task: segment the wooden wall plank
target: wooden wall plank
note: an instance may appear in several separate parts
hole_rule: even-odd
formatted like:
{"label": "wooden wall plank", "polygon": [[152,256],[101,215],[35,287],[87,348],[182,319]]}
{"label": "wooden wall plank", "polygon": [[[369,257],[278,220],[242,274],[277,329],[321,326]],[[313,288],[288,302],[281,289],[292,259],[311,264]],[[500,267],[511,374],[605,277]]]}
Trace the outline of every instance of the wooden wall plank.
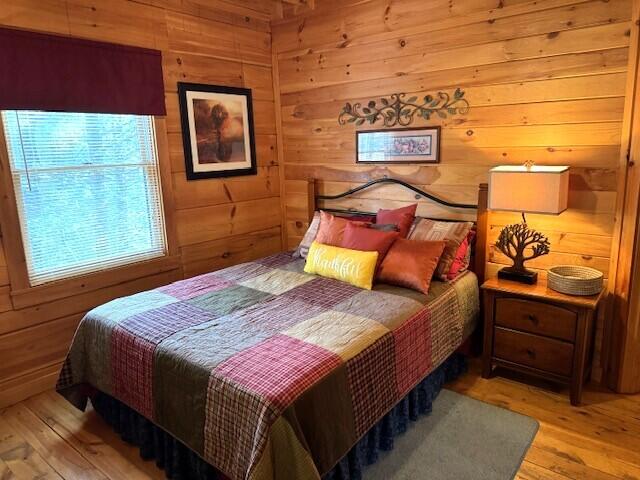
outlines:
{"label": "wooden wall plank", "polygon": [[[469,148],[537,146],[583,146],[620,145],[621,122],[608,122],[606,123],[566,123],[558,125],[523,125],[503,127],[449,128],[441,134],[442,141],[451,146],[465,146]],[[315,127],[307,125],[285,130],[284,137],[285,154],[288,148],[297,149],[307,148],[324,149],[333,149],[344,148],[348,145],[355,151],[353,127],[347,126],[343,128],[335,122],[330,125],[314,122]]]}
{"label": "wooden wall plank", "polygon": [[[297,56],[293,60],[284,59],[280,61],[281,74],[288,79],[282,83],[283,91],[294,89],[297,84],[308,88],[310,83],[316,86],[323,86],[338,83],[359,81],[385,77],[392,73],[400,73],[407,74],[424,71],[443,70],[511,61],[545,57],[554,55],[578,53],[624,47],[628,46],[630,25],[628,21],[610,24],[605,19],[605,24],[587,28],[568,30],[486,43],[482,42],[481,49],[476,45],[461,45],[447,42],[442,49],[420,47],[414,54],[399,56],[392,52],[380,52],[374,47],[367,51],[363,48],[360,55],[348,48],[349,56],[346,62],[338,60],[334,62],[325,59],[330,55],[325,53]],[[376,55],[372,58],[371,51],[375,51]]]}
{"label": "wooden wall plank", "polygon": [[528,15],[512,15],[490,21],[463,24],[463,19],[457,28],[440,29],[436,35],[431,31],[418,32],[402,30],[401,40],[395,35],[386,34],[384,39],[370,35],[338,44],[315,45],[309,49],[284,50],[277,56],[280,60],[295,59],[298,65],[306,65],[315,61],[326,68],[366,61],[370,61],[372,51],[376,52],[376,58],[398,58],[431,51],[440,51],[463,46],[480,45],[490,42],[548,34],[555,34],[567,30],[628,21],[631,13],[628,0],[613,0],[608,2],[586,2],[538,11]]}
{"label": "wooden wall plank", "polygon": [[[412,124],[416,126],[439,125],[443,127],[460,128],[495,126],[540,125],[576,123],[621,122],[624,104],[624,96],[590,99],[537,102],[523,101],[509,104],[480,106],[477,98],[466,90],[465,97],[473,106],[467,115],[447,118],[417,119]],[[338,126],[336,121],[337,113],[341,111],[344,104],[336,102],[314,106],[313,104],[287,108],[283,123],[288,132],[318,133],[319,128],[326,133],[338,133],[357,129],[351,125]],[[357,99],[360,103],[366,105],[368,99]],[[310,130],[309,120],[313,120],[315,126]],[[612,92],[605,83],[606,92]],[[513,108],[513,104],[518,104],[519,108]],[[368,130],[364,126],[357,130]],[[374,124],[370,129],[376,129]],[[310,131],[304,131],[305,126]]]}
{"label": "wooden wall plank", "polygon": [[11,379],[6,379],[0,382],[0,408],[12,405],[32,395],[52,389],[55,387],[62,364],[55,364],[50,366],[44,367],[27,374]]}
{"label": "wooden wall plank", "polygon": [[281,71],[281,88],[283,92],[313,89],[318,87],[384,78],[392,75],[396,77],[426,71],[438,71],[508,62],[519,60],[541,59],[558,55],[579,54],[628,47],[630,22],[622,22],[614,24],[581,29],[570,30],[553,35],[542,35],[518,39],[488,43],[479,47],[475,45],[437,52],[427,52],[406,57],[378,59],[362,63],[349,63],[340,67],[318,68],[313,65],[306,69],[296,61],[281,61],[279,67]]}
{"label": "wooden wall plank", "polygon": [[[611,73],[613,74],[594,75],[491,85],[469,85],[464,88],[465,96],[474,108],[469,113],[473,115],[476,110],[489,106],[495,106],[571,100],[621,97],[625,97],[626,81],[626,73]],[[306,96],[301,94],[294,97],[295,101],[282,108],[284,121],[302,120],[335,119],[346,101],[365,103],[372,97],[352,97],[337,95],[338,100],[334,101],[330,99],[323,101],[322,97]],[[421,91],[406,91],[407,96],[420,96]],[[457,87],[457,83],[454,82],[442,89]]]}
{"label": "wooden wall plank", "polygon": [[[414,165],[390,166],[363,166],[301,165],[292,163],[285,164],[284,173],[287,179],[297,180],[318,179],[329,181],[343,181],[363,183],[373,178],[378,178],[386,176],[397,178],[411,183],[423,185],[444,184],[477,185],[488,181],[488,167],[484,165],[460,164],[436,166]],[[611,169],[585,168],[575,167],[570,176],[571,189],[615,191],[615,185],[616,171]]]}
{"label": "wooden wall plank", "polygon": [[270,30],[270,15],[265,12],[246,7],[238,2],[227,2],[223,0],[132,0],[138,3],[158,7],[180,13],[188,14],[197,17],[205,18],[214,21],[265,32]]}
{"label": "wooden wall plank", "polygon": [[259,167],[256,176],[230,178],[223,180],[204,180],[196,182],[188,182],[183,172],[173,174],[174,188],[176,195],[176,208],[180,210],[220,204],[274,197],[279,197],[279,171],[278,166],[272,167]]}
{"label": "wooden wall plank", "polygon": [[182,249],[185,277],[189,277],[220,269],[239,263],[245,262],[276,253],[281,250],[281,236],[280,227],[274,227],[266,230],[240,235],[236,235],[220,239],[184,246]]}
{"label": "wooden wall plank", "polygon": [[281,221],[280,215],[279,196],[270,198],[196,208],[185,210],[179,210],[176,215],[179,245],[183,246],[217,239],[233,235],[257,231],[280,225]]}
{"label": "wooden wall plank", "polygon": [[[557,165],[568,164],[582,167],[617,168],[618,145],[602,146],[578,146],[560,147],[552,146],[530,147],[489,147],[471,152],[465,147],[451,147],[445,144],[441,146],[442,162],[448,164],[470,164],[491,166],[497,164],[522,164],[528,160],[535,158],[537,163],[544,165]],[[341,164],[348,166],[353,166],[355,152],[349,144],[346,148],[335,150],[303,149],[297,150],[287,149],[285,159],[287,163],[296,164],[315,164],[330,165],[337,167]]]}
{"label": "wooden wall plank", "polygon": [[[437,31],[459,27],[469,24],[485,22],[494,22],[501,18],[517,15],[526,15],[539,11],[569,5],[584,3],[578,0],[548,0],[544,2],[506,0],[497,5],[489,0],[470,0],[454,4],[444,0],[432,1],[426,4],[417,0],[405,1],[392,7],[382,0],[367,2],[331,0],[324,0],[319,8],[274,24],[272,28],[274,35],[274,45],[278,52],[315,47],[318,43],[348,46],[354,44],[379,41],[388,38],[396,38],[403,35]],[[430,22],[425,22],[423,18],[429,18]]]}
{"label": "wooden wall plank", "polygon": [[[492,85],[508,83],[538,81],[546,79],[567,78],[578,76],[626,72],[628,53],[627,47],[608,50],[580,53],[558,56],[513,61],[494,64],[465,67],[448,70],[423,72],[412,74],[393,74],[385,78],[321,87],[313,86],[308,89],[288,92],[283,88],[282,105],[290,105],[300,103],[309,103],[312,98],[315,103],[327,100],[361,98],[364,91],[371,97],[388,95],[397,91],[420,92],[432,92],[458,86],[463,88],[476,85]],[[398,77],[402,77],[402,82],[398,82]]]}
{"label": "wooden wall plank", "polygon": [[49,365],[58,364],[63,360],[77,326],[82,317],[82,313],[13,332],[0,336],[0,353],[4,359],[0,367],[0,378],[7,379],[14,378]]}
{"label": "wooden wall plank", "polygon": [[168,46],[172,51],[208,56],[216,58],[255,64],[269,67],[271,63],[271,42],[269,33],[256,31],[227,25],[203,18],[171,12],[166,12],[166,18],[169,41]]}

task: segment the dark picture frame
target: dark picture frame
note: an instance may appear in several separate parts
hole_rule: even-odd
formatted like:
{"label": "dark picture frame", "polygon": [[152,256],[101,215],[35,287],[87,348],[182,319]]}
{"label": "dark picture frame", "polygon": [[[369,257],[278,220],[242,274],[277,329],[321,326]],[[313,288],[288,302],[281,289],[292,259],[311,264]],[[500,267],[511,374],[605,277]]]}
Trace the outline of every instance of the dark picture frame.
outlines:
{"label": "dark picture frame", "polygon": [[223,86],[178,82],[178,90],[186,174],[187,180],[193,180],[256,174],[257,170],[254,125],[251,89]]}
{"label": "dark picture frame", "polygon": [[356,131],[356,163],[369,164],[436,164],[440,162],[441,126],[429,126],[427,127],[414,127]]}

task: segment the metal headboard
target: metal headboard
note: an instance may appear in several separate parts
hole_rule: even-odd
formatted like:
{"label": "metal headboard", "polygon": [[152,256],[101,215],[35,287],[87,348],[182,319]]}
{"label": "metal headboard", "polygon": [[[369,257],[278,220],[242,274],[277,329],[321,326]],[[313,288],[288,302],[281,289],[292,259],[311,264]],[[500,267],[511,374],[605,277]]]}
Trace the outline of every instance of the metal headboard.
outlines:
{"label": "metal headboard", "polygon": [[[318,200],[335,200],[347,197],[353,194],[379,184],[397,184],[419,195],[445,207],[456,209],[477,210],[476,227],[476,237],[474,253],[473,269],[482,284],[484,278],[486,262],[488,252],[487,247],[488,216],[487,212],[488,194],[488,187],[486,183],[478,184],[478,204],[464,204],[447,201],[420,189],[404,181],[386,177],[372,180],[342,193],[335,195],[316,195],[316,179],[307,179],[307,188],[308,200],[307,211],[309,222],[313,219],[314,212],[318,209]],[[376,212],[366,212],[349,209],[333,209],[323,206],[322,210],[350,215],[366,215],[375,216]],[[441,221],[459,221],[440,218]]]}
{"label": "metal headboard", "polygon": [[[413,192],[434,202],[450,208],[463,209],[477,209],[479,205],[471,204],[464,204],[452,202],[442,199],[430,193],[424,191],[404,181],[394,178],[382,177],[384,178],[375,179],[356,187],[336,195],[315,195],[316,207],[318,200],[334,200],[341,199],[379,184],[396,184],[408,189]],[[375,212],[367,212],[350,209],[335,209],[323,207],[322,209],[329,212],[350,214],[363,215],[375,215]]]}

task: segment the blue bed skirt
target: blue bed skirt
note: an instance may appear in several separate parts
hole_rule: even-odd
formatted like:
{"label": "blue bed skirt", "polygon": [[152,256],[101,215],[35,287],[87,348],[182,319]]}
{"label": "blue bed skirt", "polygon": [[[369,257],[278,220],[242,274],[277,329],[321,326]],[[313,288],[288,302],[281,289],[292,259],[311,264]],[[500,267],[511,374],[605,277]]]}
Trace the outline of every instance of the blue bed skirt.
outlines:
{"label": "blue bed skirt", "polygon": [[[459,354],[454,354],[413,389],[359,441],[333,469],[323,476],[322,480],[361,480],[364,467],[377,461],[380,452],[393,449],[395,437],[407,430],[410,421],[416,421],[420,416],[431,413],[432,403],[446,382],[453,380],[466,371],[466,358]],[[186,446],[144,417],[109,395],[99,392],[91,400],[97,413],[104,418],[125,441],[139,447],[141,457],[146,460],[154,459],[158,467],[164,470],[167,478],[173,480],[218,480],[226,478]]]}

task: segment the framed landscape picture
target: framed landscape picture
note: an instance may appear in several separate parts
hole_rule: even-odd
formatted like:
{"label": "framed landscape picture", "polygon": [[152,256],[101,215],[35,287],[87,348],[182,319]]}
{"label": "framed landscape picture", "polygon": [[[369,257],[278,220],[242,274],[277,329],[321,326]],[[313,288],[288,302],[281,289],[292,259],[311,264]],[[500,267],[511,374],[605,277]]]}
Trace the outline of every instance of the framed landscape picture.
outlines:
{"label": "framed landscape picture", "polygon": [[256,168],[255,147],[251,89],[178,82],[178,90],[183,138],[183,144],[187,178],[191,180],[207,178],[255,174]]}
{"label": "framed landscape picture", "polygon": [[356,163],[439,163],[440,151],[440,126],[432,127],[391,129],[360,131],[356,132]]}

